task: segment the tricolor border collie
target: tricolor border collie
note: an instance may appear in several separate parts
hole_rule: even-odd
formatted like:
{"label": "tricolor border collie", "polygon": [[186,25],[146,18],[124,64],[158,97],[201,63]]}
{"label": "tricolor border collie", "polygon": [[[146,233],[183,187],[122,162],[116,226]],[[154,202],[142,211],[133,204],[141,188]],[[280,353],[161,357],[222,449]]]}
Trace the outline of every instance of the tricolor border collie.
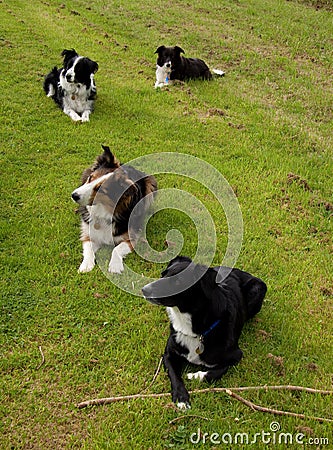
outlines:
{"label": "tricolor border collie", "polygon": [[188,379],[197,379],[211,381],[220,379],[222,375],[226,373],[229,367],[237,364],[242,359],[242,352],[238,346],[238,342],[244,323],[260,311],[267,288],[265,283],[260,279],[238,269],[223,267],[208,268],[204,266],[195,264],[188,257],[178,256],[172,260],[163,272],[161,278],[143,287],[142,291],[146,299],[153,304],[166,306],[170,321],[170,335],[168,339],[163,357],[164,364],[171,382],[172,398],[179,408],[190,408],[189,394],[182,379],[182,371],[185,365],[189,363],[203,367],[202,371],[187,374]]}
{"label": "tricolor border collie", "polygon": [[98,71],[98,64],[90,59],[79,55],[74,49],[68,50],[64,49],[61,54],[63,57],[63,68],[54,67],[50,73],[45,78],[43,87],[47,96],[53,99],[58,106],[75,122],[85,122],[89,121],[89,117],[94,107],[94,101],[97,93],[93,75]]}
{"label": "tricolor border collie", "polygon": [[187,58],[182,56],[181,53],[185,53],[183,49],[179,46],[169,47],[162,45],[157,48],[154,54],[158,54],[156,69],[156,79],[155,88],[164,86],[169,83],[169,80],[178,80],[182,81],[199,78],[205,80],[211,80],[214,74],[223,76],[224,72],[217,69],[210,70],[206,63],[202,60],[197,58]]}
{"label": "tricolor border collie", "polygon": [[140,233],[146,213],[152,202],[157,189],[157,181],[152,175],[148,175],[128,165],[121,165],[107,146],[102,146],[104,151],[96,160],[94,164],[83,172],[82,179],[82,185],[72,193],[72,199],[80,205],[79,210],[81,217],[81,239],[83,246],[83,260],[79,268],[79,272],[88,272],[92,270],[95,264],[95,252],[104,245],[114,246],[108,268],[110,273],[121,273],[123,269],[123,258],[133,250]]}

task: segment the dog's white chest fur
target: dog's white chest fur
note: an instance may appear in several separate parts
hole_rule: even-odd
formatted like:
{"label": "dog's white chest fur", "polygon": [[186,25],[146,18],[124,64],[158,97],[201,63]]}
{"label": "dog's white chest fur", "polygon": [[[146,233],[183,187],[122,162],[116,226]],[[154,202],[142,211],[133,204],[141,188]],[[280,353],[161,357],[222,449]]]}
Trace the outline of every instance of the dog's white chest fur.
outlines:
{"label": "dog's white chest fur", "polygon": [[184,347],[188,349],[188,354],[183,355],[190,363],[198,365],[204,364],[203,363],[196,351],[200,343],[200,336],[195,334],[192,329],[192,322],[191,315],[187,313],[181,313],[178,307],[168,307],[167,312],[173,327],[176,332],[176,342]]}
{"label": "dog's white chest fur", "polygon": [[64,108],[71,109],[79,113],[84,112],[87,108],[91,108],[93,103],[92,101],[88,99],[91,91],[90,87],[88,91],[86,86],[82,84],[80,85],[67,82],[62,73],[60,79],[60,85],[63,89],[65,93],[63,100]]}
{"label": "dog's white chest fur", "polygon": [[161,66],[163,67],[161,67],[157,65],[156,68],[156,77],[155,88],[162,87],[169,84],[169,79],[171,71],[170,67]]}
{"label": "dog's white chest fur", "polygon": [[99,204],[91,206],[86,206],[90,214],[89,233],[90,239],[92,243],[98,247],[102,245],[114,245],[113,234],[113,230],[112,217],[109,212],[105,209],[103,205]]}

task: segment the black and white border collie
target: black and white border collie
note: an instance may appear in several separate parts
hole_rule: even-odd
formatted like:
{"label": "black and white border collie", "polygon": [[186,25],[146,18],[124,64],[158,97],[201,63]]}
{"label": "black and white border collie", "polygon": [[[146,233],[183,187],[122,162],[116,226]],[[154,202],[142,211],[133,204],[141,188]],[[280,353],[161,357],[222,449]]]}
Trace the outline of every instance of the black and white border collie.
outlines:
{"label": "black and white border collie", "polygon": [[79,272],[88,272],[92,270],[95,264],[95,252],[104,245],[114,246],[109,265],[108,272],[120,274],[123,270],[123,258],[133,250],[140,233],[146,213],[152,202],[157,189],[157,181],[152,175],[148,175],[128,165],[121,165],[107,146],[102,146],[104,152],[99,156],[91,167],[85,170],[82,176],[82,185],[72,193],[72,199],[80,205],[79,212],[81,216],[81,239],[83,246],[83,260],[79,268]]}
{"label": "black and white border collie", "polygon": [[221,76],[225,75],[223,71],[217,69],[213,69],[212,72],[203,60],[196,58],[187,58],[182,56],[181,53],[185,53],[183,49],[179,46],[169,47],[162,45],[155,50],[155,54],[158,54],[156,69],[156,79],[155,88],[164,86],[169,83],[169,80],[178,80],[183,81],[191,79],[200,78],[204,80],[208,80],[212,79],[212,73]]}
{"label": "black and white border collie", "polygon": [[68,50],[64,49],[61,54],[63,57],[63,68],[54,67],[50,73],[45,77],[44,84],[44,90],[47,96],[53,99],[58,106],[75,122],[85,122],[89,121],[89,117],[94,107],[94,101],[97,93],[93,75],[98,71],[98,63],[86,57],[79,56],[74,49]]}
{"label": "black and white border collie", "polygon": [[143,287],[142,291],[145,297],[149,302],[166,307],[170,320],[170,335],[168,339],[163,357],[164,364],[171,382],[172,398],[179,408],[190,408],[189,394],[182,379],[182,371],[185,365],[189,363],[202,367],[201,371],[186,374],[188,379],[197,379],[210,381],[217,380],[226,373],[229,367],[237,364],[242,359],[242,352],[238,346],[238,342],[244,323],[260,311],[267,288],[265,283],[260,279],[238,269],[223,267],[208,268],[204,266],[195,264],[187,257],[178,256],[170,262],[160,279]]}

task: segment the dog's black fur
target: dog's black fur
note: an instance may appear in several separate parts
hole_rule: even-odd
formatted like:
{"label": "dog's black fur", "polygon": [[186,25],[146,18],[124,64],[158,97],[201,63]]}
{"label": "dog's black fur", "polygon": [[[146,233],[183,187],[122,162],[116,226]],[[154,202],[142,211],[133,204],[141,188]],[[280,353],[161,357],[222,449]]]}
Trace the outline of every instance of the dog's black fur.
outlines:
{"label": "dog's black fur", "polygon": [[177,80],[184,81],[190,79],[200,78],[205,80],[209,80],[212,78],[212,74],[205,62],[203,60],[196,58],[187,58],[182,56],[181,53],[185,53],[183,49],[179,46],[169,47],[162,46],[158,47],[155,53],[158,54],[157,65],[161,67],[165,66],[171,68],[170,80]]}
{"label": "dog's black fur", "polygon": [[[266,284],[261,280],[242,270],[220,267],[210,268],[192,263],[190,258],[178,256],[170,262],[160,279],[145,286],[142,291],[147,300],[154,304],[166,306],[171,321],[170,334],[163,357],[164,364],[171,382],[172,399],[181,408],[190,408],[189,394],[185,386],[181,375],[184,367],[188,362],[197,365],[202,366],[205,371],[188,374],[188,378],[198,378],[210,381],[216,380],[226,373],[229,367],[237,364],[242,359],[242,352],[238,346],[238,342],[244,323],[260,311],[267,289]],[[220,282],[215,281],[220,270],[225,274],[225,278]],[[200,344],[200,337],[204,341]],[[199,345],[203,347],[198,351]]]}
{"label": "dog's black fur", "polygon": [[94,79],[94,75],[98,69],[98,63],[89,58],[80,56],[74,49],[66,50],[65,48],[60,55],[63,56],[63,67],[59,69],[55,67],[45,76],[43,87],[45,92],[48,97],[52,98],[55,102],[72,120],[85,122],[89,121],[89,117],[93,109],[97,91]]}

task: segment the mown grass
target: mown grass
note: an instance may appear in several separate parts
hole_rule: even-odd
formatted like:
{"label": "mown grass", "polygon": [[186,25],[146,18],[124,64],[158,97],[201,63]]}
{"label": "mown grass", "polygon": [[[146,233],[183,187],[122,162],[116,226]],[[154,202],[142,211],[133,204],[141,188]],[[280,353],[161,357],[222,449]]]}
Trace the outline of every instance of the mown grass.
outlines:
{"label": "mown grass", "polygon": [[[76,273],[80,263],[79,220],[69,194],[78,186],[82,170],[94,160],[102,144],[109,144],[122,162],[156,152],[180,152],[201,158],[221,172],[237,194],[244,221],[244,239],[237,265],[265,279],[270,290],[259,317],[245,328],[241,343],[245,358],[219,382],[219,386],[294,384],[323,388],[331,388],[332,358],[332,160],[332,17],[326,8],[315,8],[308,2],[276,2],[268,0],[175,2],[169,7],[161,1],[132,2],[36,1],[9,0],[1,3],[2,88],[1,213],[1,414],[2,449],[109,448],[211,448],[211,443],[191,445],[188,438],[199,428],[208,433],[243,432],[253,436],[256,432],[270,431],[270,422],[277,419],[283,432],[302,432],[309,437],[331,437],[329,424],[257,413],[222,394],[193,395],[191,415],[171,425],[169,421],[179,416],[168,399],[140,400],[78,411],[76,403],[89,398],[135,393],[149,385],[169,331],[165,312],[115,287],[98,268],[83,276]],[[60,51],[70,47],[98,61],[100,69],[97,74],[98,100],[89,124],[75,125],[42,92],[42,78],[54,64],[60,64]],[[155,49],[162,44],[180,44],[189,56],[201,56],[210,66],[226,70],[226,77],[212,82],[191,82],[162,91],[154,91]],[[245,396],[258,404],[315,416],[331,417],[331,400],[317,395],[269,392],[254,392]],[[227,234],[225,218],[217,200],[195,182],[181,177],[158,176],[161,188],[177,187],[196,195],[211,213],[218,233],[215,264],[223,259]],[[148,224],[148,241],[161,251],[169,225],[182,231],[185,242],[182,253],[193,256],[198,238],[190,220],[172,211],[161,211]],[[151,277],[157,277],[164,264],[150,263],[133,254],[126,259],[132,269]],[[169,382],[163,371],[149,391],[168,392]],[[39,346],[46,358],[42,367]],[[188,387],[199,387],[197,382],[188,382]]]}

